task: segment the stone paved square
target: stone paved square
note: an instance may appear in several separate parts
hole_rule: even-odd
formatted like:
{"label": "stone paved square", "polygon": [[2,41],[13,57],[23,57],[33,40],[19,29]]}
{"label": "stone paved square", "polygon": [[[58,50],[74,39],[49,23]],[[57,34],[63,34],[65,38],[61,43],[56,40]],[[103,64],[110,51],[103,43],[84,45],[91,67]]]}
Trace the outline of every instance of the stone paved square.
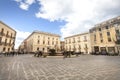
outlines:
{"label": "stone paved square", "polygon": [[49,56],[46,58],[37,58],[32,56],[34,55],[29,55],[29,54],[27,55],[21,55],[12,57],[8,57],[0,56],[0,80],[120,80],[120,56],[101,56],[85,55],[81,55],[78,57],[72,56],[72,58],[65,58],[64,60],[62,56],[52,56],[54,57]]}

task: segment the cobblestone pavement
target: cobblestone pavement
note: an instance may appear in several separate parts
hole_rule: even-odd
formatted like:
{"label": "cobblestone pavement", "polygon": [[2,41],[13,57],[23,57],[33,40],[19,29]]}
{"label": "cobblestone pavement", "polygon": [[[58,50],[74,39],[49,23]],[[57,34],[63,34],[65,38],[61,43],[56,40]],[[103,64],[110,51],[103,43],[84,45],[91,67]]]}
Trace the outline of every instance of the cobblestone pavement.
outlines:
{"label": "cobblestone pavement", "polygon": [[32,56],[34,55],[19,55],[21,56],[7,57],[0,57],[0,80],[120,80],[120,56],[101,56],[83,55],[78,56],[80,57],[75,57],[63,59],[63,57],[56,57],[38,58]]}

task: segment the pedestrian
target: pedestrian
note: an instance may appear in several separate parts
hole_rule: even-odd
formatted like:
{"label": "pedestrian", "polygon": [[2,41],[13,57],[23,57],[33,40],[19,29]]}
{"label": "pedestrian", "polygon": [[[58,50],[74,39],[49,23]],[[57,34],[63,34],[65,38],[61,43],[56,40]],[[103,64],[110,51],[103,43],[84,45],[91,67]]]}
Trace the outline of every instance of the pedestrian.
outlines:
{"label": "pedestrian", "polygon": [[37,54],[39,55],[36,57],[42,57],[42,53],[43,55],[42,51],[40,51],[38,50]]}
{"label": "pedestrian", "polygon": [[35,52],[34,53],[34,57],[38,56],[37,55],[37,51]]}

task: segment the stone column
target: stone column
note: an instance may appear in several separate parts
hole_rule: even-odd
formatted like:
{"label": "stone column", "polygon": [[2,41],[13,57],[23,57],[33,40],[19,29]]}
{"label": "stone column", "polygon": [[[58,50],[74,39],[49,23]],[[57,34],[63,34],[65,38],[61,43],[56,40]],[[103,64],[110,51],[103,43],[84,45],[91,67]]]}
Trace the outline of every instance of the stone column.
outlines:
{"label": "stone column", "polygon": [[118,48],[120,47],[115,46],[115,53],[118,53],[119,48],[118,50]]}
{"label": "stone column", "polygon": [[108,54],[108,47],[106,45],[105,49],[106,47],[106,51]]}

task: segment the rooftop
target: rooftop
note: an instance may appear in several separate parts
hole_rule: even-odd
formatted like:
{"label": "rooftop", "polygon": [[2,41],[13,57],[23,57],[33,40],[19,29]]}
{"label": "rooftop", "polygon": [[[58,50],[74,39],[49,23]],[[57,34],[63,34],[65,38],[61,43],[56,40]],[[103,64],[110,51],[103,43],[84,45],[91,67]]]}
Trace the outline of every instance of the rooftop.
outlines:
{"label": "rooftop", "polygon": [[64,38],[64,39],[74,37],[87,34],[90,32],[84,32],[86,33],[82,33],[70,36]]}
{"label": "rooftop", "polygon": [[16,32],[14,29],[4,23],[5,22],[0,21],[0,23],[6,26],[10,29]]}
{"label": "rooftop", "polygon": [[32,32],[35,33],[36,33],[48,35],[60,37],[60,35],[52,33],[45,32],[36,30]]}

